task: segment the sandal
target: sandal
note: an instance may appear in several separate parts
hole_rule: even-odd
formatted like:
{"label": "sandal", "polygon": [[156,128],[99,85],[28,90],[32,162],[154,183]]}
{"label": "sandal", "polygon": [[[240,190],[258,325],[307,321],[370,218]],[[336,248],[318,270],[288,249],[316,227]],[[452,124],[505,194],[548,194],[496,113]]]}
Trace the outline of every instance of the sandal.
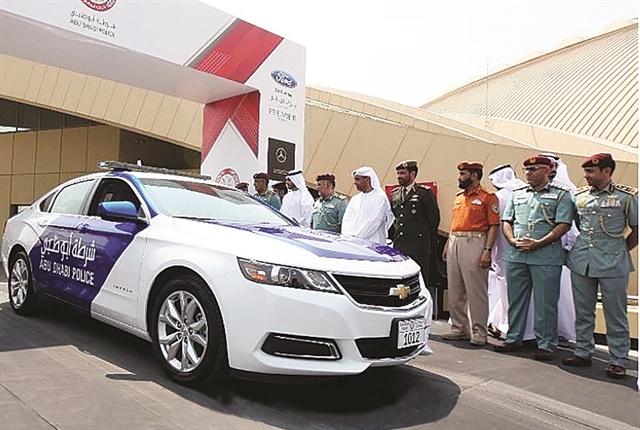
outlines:
{"label": "sandal", "polygon": [[626,370],[624,367],[617,365],[611,364],[607,369],[607,375],[612,378],[617,379],[621,379],[625,377],[626,375]]}

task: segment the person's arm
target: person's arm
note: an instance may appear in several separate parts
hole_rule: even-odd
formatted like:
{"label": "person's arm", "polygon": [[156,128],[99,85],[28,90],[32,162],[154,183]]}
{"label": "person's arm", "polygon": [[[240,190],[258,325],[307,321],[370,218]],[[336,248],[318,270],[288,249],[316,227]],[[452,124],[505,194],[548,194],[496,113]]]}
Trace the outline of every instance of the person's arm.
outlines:
{"label": "person's arm", "polygon": [[273,194],[270,198],[270,205],[276,209],[276,210],[280,210],[281,206],[281,203],[279,197],[275,194]]}
{"label": "person's arm", "polygon": [[626,241],[627,249],[630,251],[634,249],[638,244],[638,228],[637,224],[638,218],[638,195],[636,194],[630,197],[628,209],[626,214],[627,216],[627,220],[631,229],[631,233],[627,236]]}
{"label": "person's arm", "polygon": [[431,235],[436,234],[440,223],[440,212],[434,195],[431,190],[427,190],[425,201],[425,207]]}
{"label": "person's arm", "polygon": [[511,222],[503,220],[502,223],[502,230],[508,243],[513,246],[515,247],[516,246],[516,242],[513,231],[513,227],[511,223]]}
{"label": "person's arm", "polygon": [[487,240],[484,248],[481,254],[480,263],[481,267],[486,268],[490,267],[491,263],[491,252],[496,240],[499,226],[497,225],[491,225],[488,231]]}
{"label": "person's arm", "polygon": [[630,234],[626,237],[626,245],[628,250],[630,251],[634,249],[638,244],[638,226],[633,226],[632,225]]}

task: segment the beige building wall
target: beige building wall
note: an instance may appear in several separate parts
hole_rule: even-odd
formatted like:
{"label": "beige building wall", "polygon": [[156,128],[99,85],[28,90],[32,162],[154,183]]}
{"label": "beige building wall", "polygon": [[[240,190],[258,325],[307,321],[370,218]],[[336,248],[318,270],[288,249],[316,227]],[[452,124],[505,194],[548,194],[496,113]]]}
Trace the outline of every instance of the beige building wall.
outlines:
{"label": "beige building wall", "polygon": [[85,127],[0,134],[0,150],[3,155],[0,165],[0,223],[4,223],[10,212],[11,205],[29,205],[47,191],[62,182],[97,170],[97,161],[107,159],[118,159],[120,150],[119,129],[108,126]]}

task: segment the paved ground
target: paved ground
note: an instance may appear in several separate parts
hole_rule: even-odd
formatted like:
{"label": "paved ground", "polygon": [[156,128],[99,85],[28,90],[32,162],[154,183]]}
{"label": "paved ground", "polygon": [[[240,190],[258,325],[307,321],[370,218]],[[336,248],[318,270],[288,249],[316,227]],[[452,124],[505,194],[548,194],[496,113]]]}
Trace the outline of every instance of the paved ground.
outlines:
{"label": "paved ground", "polygon": [[[554,362],[542,363],[532,360],[529,353],[507,356],[494,353],[489,348],[471,348],[466,342],[444,343],[439,336],[446,326],[441,322],[435,322],[432,343],[435,355],[421,356],[409,364],[397,368],[381,369],[323,384],[307,385],[279,385],[236,380],[203,390],[188,389],[169,382],[155,364],[151,344],[73,313],[55,309],[35,318],[22,318],[12,312],[7,302],[6,283],[0,283],[0,430],[23,429],[172,429],[397,429],[401,428],[438,429],[636,429],[640,427],[639,399],[634,376],[619,382],[605,377],[606,355],[600,351],[592,369],[570,369],[559,364],[559,359],[570,352],[562,350]],[[632,375],[637,377],[637,358],[634,359]]]}

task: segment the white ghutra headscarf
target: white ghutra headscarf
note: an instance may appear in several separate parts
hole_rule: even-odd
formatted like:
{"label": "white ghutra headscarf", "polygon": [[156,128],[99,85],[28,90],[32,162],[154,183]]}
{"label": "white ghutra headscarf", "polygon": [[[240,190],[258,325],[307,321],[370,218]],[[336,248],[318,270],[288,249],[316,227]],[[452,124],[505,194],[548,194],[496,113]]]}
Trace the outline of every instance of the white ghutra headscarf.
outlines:
{"label": "white ghutra headscarf", "polygon": [[307,188],[305,180],[301,170],[289,172],[286,178],[291,180],[297,189],[291,190],[284,196],[280,210],[284,214],[294,219],[303,226],[308,227],[310,226],[314,200]]}

